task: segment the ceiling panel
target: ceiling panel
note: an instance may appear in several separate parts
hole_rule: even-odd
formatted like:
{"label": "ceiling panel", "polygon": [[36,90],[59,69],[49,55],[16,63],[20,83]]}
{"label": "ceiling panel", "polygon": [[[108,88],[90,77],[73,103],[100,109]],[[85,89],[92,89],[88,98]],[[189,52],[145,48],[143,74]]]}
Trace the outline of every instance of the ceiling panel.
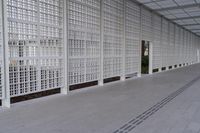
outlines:
{"label": "ceiling panel", "polygon": [[176,23],[188,29],[190,29],[191,26],[193,30],[190,30],[196,34],[195,29],[200,29],[200,0],[136,0],[140,3],[151,9],[159,14]]}

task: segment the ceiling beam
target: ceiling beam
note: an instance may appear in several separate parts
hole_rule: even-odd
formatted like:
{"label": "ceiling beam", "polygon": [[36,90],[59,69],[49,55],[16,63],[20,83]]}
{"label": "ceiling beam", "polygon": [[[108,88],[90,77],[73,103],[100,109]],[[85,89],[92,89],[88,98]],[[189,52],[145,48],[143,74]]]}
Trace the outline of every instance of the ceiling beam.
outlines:
{"label": "ceiling beam", "polygon": [[140,3],[144,4],[148,4],[156,2],[166,1],[164,0],[155,0],[157,1],[153,1],[143,2]]}
{"label": "ceiling beam", "polygon": [[195,24],[197,23],[193,24],[184,24],[180,26],[187,26],[185,27],[190,26],[196,26],[200,25],[200,24]]}
{"label": "ceiling beam", "polygon": [[172,10],[179,9],[189,8],[194,7],[198,7],[199,6],[200,8],[200,4],[198,4],[194,3],[196,4],[191,4],[180,6],[175,6],[164,8],[154,10],[159,12],[160,11]]}
{"label": "ceiling beam", "polygon": [[200,18],[200,15],[196,16],[183,17],[172,19],[171,20],[173,21],[178,20],[182,20],[191,19]]}
{"label": "ceiling beam", "polygon": [[[197,32],[200,31],[200,29],[190,29],[192,32],[196,33]],[[196,31],[196,32],[195,32],[195,31]]]}

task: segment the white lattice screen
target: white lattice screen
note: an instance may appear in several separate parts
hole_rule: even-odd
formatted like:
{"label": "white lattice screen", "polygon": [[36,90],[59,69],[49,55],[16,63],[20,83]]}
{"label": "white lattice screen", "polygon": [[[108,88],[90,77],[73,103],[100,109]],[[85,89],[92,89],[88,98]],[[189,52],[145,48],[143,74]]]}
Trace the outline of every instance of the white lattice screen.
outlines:
{"label": "white lattice screen", "polygon": [[62,35],[63,13],[63,0],[22,0],[7,0],[8,24],[8,39],[10,63],[9,73],[10,81],[10,92],[11,96],[16,96],[28,94],[49,89],[57,88],[62,87],[62,71],[63,67],[62,58],[63,51],[62,50],[63,45],[62,40]]}
{"label": "white lattice screen", "polygon": [[103,67],[104,73],[103,71],[104,75],[103,77],[106,78],[112,77],[119,76],[121,75],[122,67],[122,55],[123,35],[123,15],[124,13],[123,0],[104,0],[103,6],[104,22],[104,34],[103,39],[104,37],[103,43],[104,53],[103,57],[104,61]]}
{"label": "white lattice screen", "polygon": [[138,72],[139,68],[140,60],[139,61],[140,55],[139,57],[140,51],[140,46],[139,48],[140,42],[140,7],[131,0],[126,0],[125,7],[126,7],[125,11],[126,9],[125,15],[126,13],[125,22],[125,73],[128,74],[132,74]]}
{"label": "white lattice screen", "polygon": [[153,69],[161,68],[162,66],[162,53],[161,38],[161,17],[155,14],[153,16],[153,58],[152,63],[153,61],[152,65],[153,63]]}
{"label": "white lattice screen", "polygon": [[69,51],[68,49],[69,55],[69,83],[70,85],[93,81],[95,81],[99,79],[100,64],[99,59],[100,61],[100,0],[70,0],[69,3],[69,8],[68,12],[69,16],[68,20],[69,24],[69,38],[68,43]]}

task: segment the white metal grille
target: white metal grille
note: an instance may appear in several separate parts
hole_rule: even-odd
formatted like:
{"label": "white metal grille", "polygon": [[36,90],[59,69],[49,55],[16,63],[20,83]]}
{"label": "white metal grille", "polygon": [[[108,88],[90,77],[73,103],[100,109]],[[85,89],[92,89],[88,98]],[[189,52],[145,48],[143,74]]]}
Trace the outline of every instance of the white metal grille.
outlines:
{"label": "white metal grille", "polygon": [[175,54],[176,64],[179,64],[179,44],[180,38],[179,37],[180,31],[179,33],[179,28],[176,24],[175,29]]}
{"label": "white metal grille", "polygon": [[148,41],[152,41],[152,36],[153,38],[152,33],[152,13],[148,10],[143,8],[141,9],[141,13],[142,21],[141,19],[142,23],[142,39]]}
{"label": "white metal grille", "polygon": [[164,67],[168,67],[168,63],[169,65],[168,61],[168,57],[169,53],[168,55],[169,50],[168,52],[169,42],[169,32],[168,25],[169,27],[168,22],[166,19],[162,19],[162,66]]}
{"label": "white metal grille", "polygon": [[125,47],[125,66],[126,74],[132,74],[136,72],[138,72],[139,68],[138,68],[140,63],[139,60],[140,56],[139,55],[140,47],[139,49],[140,41],[140,7],[136,4],[130,0],[126,0],[126,10],[125,15],[126,13],[125,24],[125,38],[126,36],[125,42],[126,46]]}
{"label": "white metal grille", "polygon": [[170,65],[175,65],[176,63],[175,59],[174,58],[175,52],[174,47],[175,49],[175,25],[173,23],[169,23],[169,56],[168,54],[169,58],[168,57],[169,61],[169,65],[172,66]]}
{"label": "white metal grille", "polygon": [[188,52],[187,47],[187,31],[184,31],[184,61],[186,64],[187,60],[187,50]]}
{"label": "white metal grille", "polygon": [[153,69],[161,68],[162,66],[162,54],[161,49],[162,51],[161,47],[162,49],[161,45],[162,47],[161,42],[161,17],[155,14],[153,16]]}
{"label": "white metal grille", "polygon": [[3,83],[3,26],[2,23],[3,25],[2,21],[3,21],[2,17],[3,15],[1,11],[2,11],[2,1],[0,1],[0,99],[2,99],[2,95]]}
{"label": "white metal grille", "polygon": [[100,63],[100,0],[70,0],[69,3],[69,36],[68,44],[69,50],[69,85],[81,83],[98,80],[99,79]]}
{"label": "white metal grille", "polygon": [[180,42],[179,51],[180,49],[179,58],[179,63],[182,64],[184,63],[183,58],[183,54],[184,48],[183,50],[184,46],[183,48],[184,45],[183,42],[184,44],[183,39],[184,39],[183,36],[183,30],[184,29],[180,28]]}
{"label": "white metal grille", "polygon": [[10,60],[9,76],[10,88],[10,93],[12,97],[15,96],[23,95],[45,90],[48,89],[58,88],[62,86],[62,60],[62,49],[63,45],[62,40],[62,20],[63,0],[7,0],[8,18],[8,32]]}
{"label": "white metal grille", "polygon": [[104,0],[104,5],[103,3],[104,10],[103,8],[104,14],[104,38],[103,42],[104,52],[104,66],[103,64],[104,72],[104,78],[119,76],[121,75],[122,67],[122,55],[123,33],[123,15],[124,11],[123,6],[123,0]]}

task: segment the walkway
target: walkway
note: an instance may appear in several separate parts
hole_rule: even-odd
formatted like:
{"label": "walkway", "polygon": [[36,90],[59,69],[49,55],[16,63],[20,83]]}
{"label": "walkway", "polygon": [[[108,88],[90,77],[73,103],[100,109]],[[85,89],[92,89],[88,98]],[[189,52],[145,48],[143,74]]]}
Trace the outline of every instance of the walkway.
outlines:
{"label": "walkway", "polygon": [[122,82],[107,84],[102,87],[95,87],[72,92],[69,96],[59,95],[51,96],[39,99],[14,104],[11,109],[0,111],[0,133],[200,133],[200,64],[194,65],[174,70],[156,74],[149,76],[136,79],[133,79]]}

